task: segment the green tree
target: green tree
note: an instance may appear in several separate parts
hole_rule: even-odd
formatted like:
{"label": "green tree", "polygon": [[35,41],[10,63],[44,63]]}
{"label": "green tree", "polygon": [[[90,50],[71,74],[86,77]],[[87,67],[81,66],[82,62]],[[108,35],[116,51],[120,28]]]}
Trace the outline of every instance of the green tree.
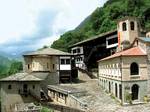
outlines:
{"label": "green tree", "polygon": [[19,62],[16,61],[12,62],[12,63],[8,72],[9,75],[14,74],[23,70],[23,67],[22,62]]}
{"label": "green tree", "polygon": [[51,45],[51,47],[65,51],[68,51],[68,47],[71,45],[75,44],[75,43],[85,39],[89,38],[98,34],[106,32],[112,30],[116,29],[117,25],[116,24],[117,19],[124,18],[122,17],[129,16],[134,16],[140,18],[142,21],[142,26],[147,29],[145,30],[150,30],[150,0],[108,0],[104,5],[103,7],[99,8],[99,7],[89,16],[81,23],[78,27],[71,31],[69,31],[65,33],[57,40]]}

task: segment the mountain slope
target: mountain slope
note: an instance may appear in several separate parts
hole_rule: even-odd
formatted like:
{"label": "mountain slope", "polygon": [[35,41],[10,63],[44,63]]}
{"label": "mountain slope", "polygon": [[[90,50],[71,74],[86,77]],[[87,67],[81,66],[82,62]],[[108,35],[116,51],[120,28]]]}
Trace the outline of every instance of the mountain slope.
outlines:
{"label": "mountain slope", "polygon": [[128,16],[134,16],[140,18],[142,25],[145,29],[150,30],[150,0],[108,0],[104,5],[103,7],[99,8],[98,8],[89,16],[76,28],[74,30],[66,32],[65,34],[61,35],[59,39],[53,42],[54,43],[50,46],[53,48],[59,49],[60,50],[67,51],[69,46],[75,43],[88,38],[95,35],[106,32],[111,30],[116,29],[116,20],[123,17]]}
{"label": "mountain slope", "polygon": [[8,71],[11,64],[11,62],[8,58],[1,56],[0,57],[0,75],[6,74]]}
{"label": "mountain slope", "polygon": [[22,62],[15,60],[10,60],[9,58],[2,56],[0,56],[0,78],[7,77],[5,76],[11,75],[20,71],[23,69],[22,64]]}

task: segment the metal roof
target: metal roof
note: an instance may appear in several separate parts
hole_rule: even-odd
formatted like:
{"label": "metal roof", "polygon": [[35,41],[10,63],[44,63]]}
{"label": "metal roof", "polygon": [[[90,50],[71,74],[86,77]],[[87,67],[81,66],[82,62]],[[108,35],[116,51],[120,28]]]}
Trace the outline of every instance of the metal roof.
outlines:
{"label": "metal roof", "polygon": [[138,37],[137,39],[141,40],[145,42],[150,42],[150,37]]}
{"label": "metal roof", "polygon": [[115,30],[104,33],[101,34],[87,39],[72,45],[72,46],[69,47],[73,47],[79,45],[80,45],[87,42],[100,38],[101,38],[107,35],[117,32],[116,28]]}

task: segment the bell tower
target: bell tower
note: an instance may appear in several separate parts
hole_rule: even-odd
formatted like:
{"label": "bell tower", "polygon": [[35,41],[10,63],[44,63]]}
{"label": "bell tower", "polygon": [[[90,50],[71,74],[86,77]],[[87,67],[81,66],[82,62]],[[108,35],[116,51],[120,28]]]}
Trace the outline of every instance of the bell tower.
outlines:
{"label": "bell tower", "polygon": [[140,24],[138,19],[134,17],[127,17],[123,18],[119,20],[118,21],[117,25],[118,37],[118,47],[119,51],[122,50],[126,49],[127,48],[132,44],[135,39],[135,38],[140,36]]}

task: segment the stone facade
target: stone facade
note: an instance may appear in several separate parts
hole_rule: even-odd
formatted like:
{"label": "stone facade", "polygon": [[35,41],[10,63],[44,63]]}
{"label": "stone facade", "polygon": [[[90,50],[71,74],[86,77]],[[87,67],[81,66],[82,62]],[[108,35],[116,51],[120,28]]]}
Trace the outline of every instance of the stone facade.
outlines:
{"label": "stone facade", "polygon": [[[25,103],[32,102],[35,100],[34,98],[27,94],[26,93],[28,93],[30,89],[30,93],[31,91],[33,95],[34,94],[38,97],[40,98],[40,91],[41,89],[39,85],[39,82],[13,82],[9,81],[11,82],[5,82],[1,83],[1,97],[2,95],[1,100],[1,112],[13,112],[14,110],[15,104]],[[23,90],[24,90],[23,87],[26,83],[28,87],[27,90],[27,92],[25,93]]]}
{"label": "stone facade", "polygon": [[25,62],[24,63],[24,71],[27,72],[38,72],[40,71],[45,72],[43,71],[56,72],[58,70],[59,64],[59,57],[53,56],[43,56],[45,57],[41,56],[27,56],[29,57],[24,57]]}
{"label": "stone facade", "polygon": [[55,85],[49,85],[48,88],[48,94],[54,102],[59,103],[63,105],[64,105],[75,108],[80,109],[81,109],[85,110],[87,107],[88,106],[77,97],[84,96],[86,92],[87,91],[82,91],[75,88],[69,87],[59,85],[53,86]]}
{"label": "stone facade", "polygon": [[118,26],[117,30],[118,28],[118,33],[120,33],[120,38],[121,36],[120,41],[120,43],[124,41],[124,40],[128,40],[132,43],[133,42],[135,38],[139,37],[140,33],[139,35],[140,31],[139,32],[140,28],[140,24],[138,20],[136,19],[138,18],[128,17],[126,18],[121,19],[118,21],[118,25],[116,26]]}
{"label": "stone facade", "polygon": [[[148,37],[138,37],[141,36],[140,30],[140,26],[139,21],[135,18],[131,17],[127,17],[118,21],[118,27],[117,25],[118,31],[118,52],[117,52],[113,55],[109,57],[107,57],[99,61],[99,77],[100,85],[113,95],[123,104],[130,103],[139,103],[144,102],[144,97],[148,95],[150,92],[150,85],[150,38]],[[127,47],[127,41],[129,45]]]}
{"label": "stone facade", "polygon": [[[48,101],[49,99],[48,94],[48,90],[47,86],[50,85],[55,85],[60,83],[62,76],[63,73],[64,76],[64,72],[62,73],[62,71],[70,71],[69,72],[65,78],[69,79],[71,76],[71,54],[56,50],[51,48],[47,48],[47,49],[38,50],[38,51],[28,54],[24,55],[24,62],[23,66],[24,70],[23,73],[17,73],[8,77],[4,78],[0,80],[1,86],[1,102],[2,112],[10,112],[14,111],[15,105],[18,104],[29,103],[37,101]],[[63,64],[61,63],[62,59],[61,61],[62,58],[66,60],[64,61],[68,63]]]}
{"label": "stone facade", "polygon": [[[144,96],[148,95],[147,94],[147,82],[148,78],[147,73],[147,61],[145,56],[140,56],[122,57],[124,56],[116,58],[115,58],[104,61],[100,61],[99,64],[99,84],[105,89],[113,95],[123,104],[128,103],[127,95],[132,94],[133,91],[132,90],[133,85],[135,84],[139,86],[139,90],[138,97],[136,100],[138,100],[138,102],[144,102]],[[130,67],[132,63],[137,63],[139,67],[139,74],[135,75],[131,75],[131,71]]]}

